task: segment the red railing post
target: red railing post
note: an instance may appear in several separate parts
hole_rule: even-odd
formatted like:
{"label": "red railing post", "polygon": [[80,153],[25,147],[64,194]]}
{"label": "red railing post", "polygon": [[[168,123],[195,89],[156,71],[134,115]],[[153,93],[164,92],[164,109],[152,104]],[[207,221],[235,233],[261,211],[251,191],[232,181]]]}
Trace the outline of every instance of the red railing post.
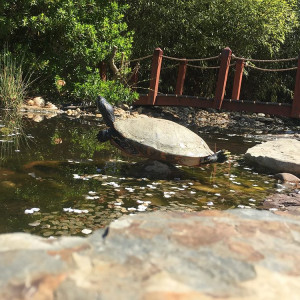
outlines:
{"label": "red railing post", "polygon": [[101,61],[99,65],[99,67],[100,77],[102,81],[106,81],[107,77],[106,72],[106,63],[103,61]]}
{"label": "red railing post", "polygon": [[300,118],[300,55],[299,53],[298,60],[298,64],[297,69],[295,86],[294,93],[294,97],[292,105],[291,116],[291,117],[296,118]]}
{"label": "red railing post", "polygon": [[239,100],[240,96],[240,93],[242,80],[244,65],[244,61],[242,60],[237,60],[236,64],[234,80],[233,88],[232,93],[232,99],[235,100]]}
{"label": "red railing post", "polygon": [[227,47],[222,51],[221,56],[221,60],[216,89],[214,101],[213,106],[214,108],[219,109],[221,108],[223,100],[224,100],[225,91],[230,63],[232,53],[231,48]]}
{"label": "red railing post", "polygon": [[151,72],[150,84],[148,96],[148,104],[156,105],[155,104],[155,102],[158,91],[159,81],[161,68],[163,51],[159,48],[156,48],[154,51],[153,56]]}
{"label": "red railing post", "polygon": [[175,94],[180,95],[184,94],[183,93],[184,83],[186,74],[187,66],[187,60],[185,59],[181,61],[180,62],[179,67],[177,80]]}

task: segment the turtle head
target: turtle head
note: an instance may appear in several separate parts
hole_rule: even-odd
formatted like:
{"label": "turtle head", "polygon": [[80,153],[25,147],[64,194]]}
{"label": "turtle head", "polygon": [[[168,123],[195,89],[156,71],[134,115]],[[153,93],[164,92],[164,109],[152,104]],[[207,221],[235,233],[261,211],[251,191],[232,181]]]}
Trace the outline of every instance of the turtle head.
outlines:
{"label": "turtle head", "polygon": [[113,106],[109,103],[107,101],[104,97],[100,96],[98,96],[97,101],[97,106],[102,115],[103,119],[105,122],[107,126],[112,127],[115,120]]}

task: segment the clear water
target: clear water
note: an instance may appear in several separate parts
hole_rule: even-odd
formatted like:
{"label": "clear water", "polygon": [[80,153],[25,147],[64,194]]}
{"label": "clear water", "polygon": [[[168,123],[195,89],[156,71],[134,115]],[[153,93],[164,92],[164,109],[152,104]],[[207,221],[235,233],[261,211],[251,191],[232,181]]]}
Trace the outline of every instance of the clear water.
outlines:
{"label": "clear water", "polygon": [[147,174],[135,176],[136,163],[143,160],[126,157],[109,143],[101,144],[96,141],[96,134],[102,127],[102,120],[92,117],[70,118],[63,116],[45,119],[39,123],[24,117],[12,117],[8,123],[3,111],[0,123],[1,156],[0,175],[0,233],[15,232],[29,232],[47,237],[65,235],[83,235],[82,230],[87,229],[93,230],[105,226],[113,220],[125,214],[140,213],[156,210],[172,210],[195,211],[207,209],[225,209],[237,207],[252,208],[259,207],[265,196],[274,190],[274,179],[267,175],[257,173],[244,163],[241,154],[257,142],[246,137],[233,134],[206,132],[202,136],[212,149],[228,149],[232,154],[231,160],[223,164],[209,165],[200,168],[178,167],[179,173],[168,179],[146,178]]}

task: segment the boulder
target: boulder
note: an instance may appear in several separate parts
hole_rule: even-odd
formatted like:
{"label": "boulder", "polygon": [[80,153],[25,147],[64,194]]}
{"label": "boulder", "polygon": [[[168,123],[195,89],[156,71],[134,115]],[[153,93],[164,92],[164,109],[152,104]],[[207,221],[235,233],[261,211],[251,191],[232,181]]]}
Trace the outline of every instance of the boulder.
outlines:
{"label": "boulder", "polygon": [[45,105],[45,100],[41,97],[36,97],[32,99],[34,103],[34,105],[40,107],[44,107]]}
{"label": "boulder", "polygon": [[280,139],[263,143],[255,146],[247,150],[245,155],[245,159],[250,163],[262,168],[278,172],[283,172],[290,173],[296,175],[300,175],[300,141],[293,139],[287,139]]}
{"label": "boulder", "polygon": [[214,210],[190,213],[178,212],[155,212],[123,217],[115,221],[105,230],[99,230],[85,238],[69,237],[47,239],[22,233],[0,235],[0,299],[101,299],[105,300],[116,299],[132,300],[169,299],[232,299],[259,300],[282,299],[297,300],[300,294],[300,218],[285,212],[274,213],[252,209],[240,210],[218,211]]}
{"label": "boulder", "polygon": [[27,105],[30,106],[34,106],[35,105],[34,101],[30,99],[30,100],[27,101]]}

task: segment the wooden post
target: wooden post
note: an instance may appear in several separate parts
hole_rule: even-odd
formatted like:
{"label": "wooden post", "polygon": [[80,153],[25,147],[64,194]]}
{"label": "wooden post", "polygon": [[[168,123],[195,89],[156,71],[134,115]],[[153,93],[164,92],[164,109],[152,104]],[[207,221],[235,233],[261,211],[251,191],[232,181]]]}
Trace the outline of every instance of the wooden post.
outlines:
{"label": "wooden post", "polygon": [[158,91],[159,81],[161,68],[163,51],[159,48],[156,48],[154,51],[153,56],[151,72],[150,84],[148,98],[148,104],[156,105],[155,104],[155,102]]}
{"label": "wooden post", "polygon": [[225,91],[230,63],[231,57],[232,52],[230,48],[227,47],[222,51],[221,56],[221,60],[216,89],[214,101],[213,106],[214,108],[219,109],[221,108],[223,100],[224,100]]}
{"label": "wooden post", "polygon": [[186,74],[187,66],[187,59],[180,61],[179,67],[177,80],[175,94],[180,95],[184,94],[183,93],[184,83]]}
{"label": "wooden post", "polygon": [[232,99],[235,100],[239,100],[241,87],[243,73],[244,65],[244,61],[242,60],[237,60],[236,65],[235,72],[234,83],[232,93]]}
{"label": "wooden post", "polygon": [[296,79],[294,93],[294,97],[292,105],[291,116],[291,117],[296,118],[300,118],[300,55],[299,53],[298,60],[298,66],[296,75]]}
{"label": "wooden post", "polygon": [[101,61],[99,65],[99,67],[100,77],[102,81],[106,81],[107,79],[106,71],[106,67],[107,67],[105,62],[103,61]]}

